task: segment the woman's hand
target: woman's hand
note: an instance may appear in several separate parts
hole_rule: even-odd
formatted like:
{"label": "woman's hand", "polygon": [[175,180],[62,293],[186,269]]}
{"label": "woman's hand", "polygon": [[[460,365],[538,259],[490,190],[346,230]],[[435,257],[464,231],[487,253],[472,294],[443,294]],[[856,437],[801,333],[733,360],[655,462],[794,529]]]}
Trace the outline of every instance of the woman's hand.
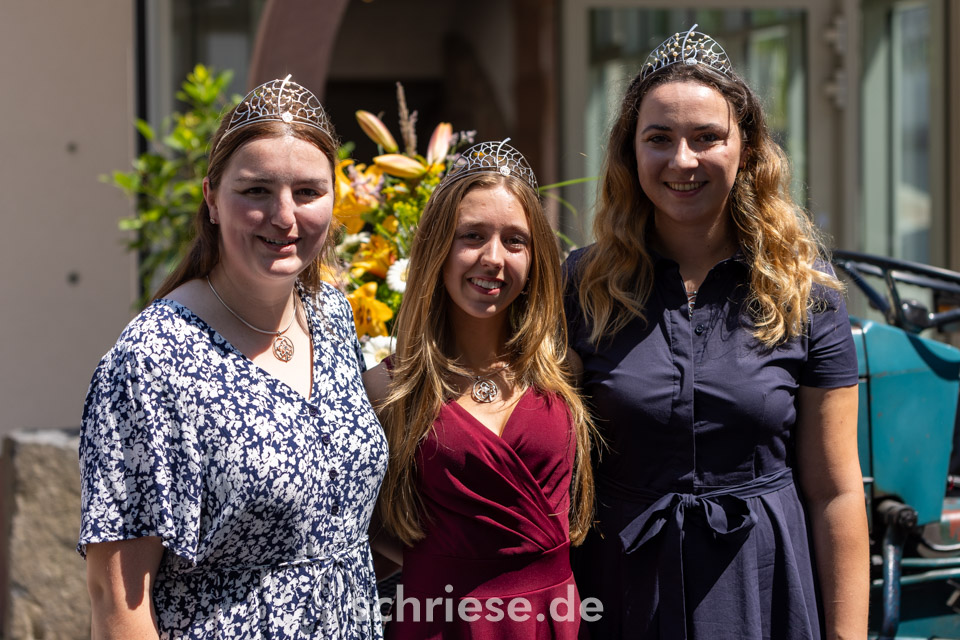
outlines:
{"label": "woman's hand", "polygon": [[129,540],[88,544],[86,549],[87,561],[87,582],[92,608],[91,640],[158,640],[158,630],[152,604],[152,589],[164,550],[159,537],[143,537]]}
{"label": "woman's hand", "polygon": [[812,528],[815,553],[824,609],[827,640],[852,639],[861,640],[867,637],[867,619],[869,595],[869,539],[862,479],[857,448],[858,387],[852,386],[835,389],[800,387],[798,393],[798,418],[796,431],[799,483],[804,495]]}

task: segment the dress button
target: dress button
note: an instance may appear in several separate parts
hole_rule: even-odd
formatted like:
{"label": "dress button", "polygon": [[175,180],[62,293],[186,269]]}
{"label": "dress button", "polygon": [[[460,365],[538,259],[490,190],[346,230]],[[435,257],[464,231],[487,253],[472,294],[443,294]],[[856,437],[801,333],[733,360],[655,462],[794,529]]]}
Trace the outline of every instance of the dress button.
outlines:
{"label": "dress button", "polygon": [[309,412],[311,416],[315,416],[318,414],[318,410],[316,406],[312,405],[309,405]]}
{"label": "dress button", "polygon": [[331,480],[337,479],[338,475],[338,471],[334,469],[329,469],[328,474]]}
{"label": "dress button", "polygon": [[330,511],[332,515],[338,515],[340,508],[338,504],[334,504],[331,508]]}
{"label": "dress button", "polygon": [[695,327],[694,331],[696,335],[700,335],[705,331],[705,327],[703,324],[699,324]]}
{"label": "dress button", "polygon": [[321,442],[324,444],[329,444],[331,440],[330,436],[327,434],[323,434],[321,437]]}

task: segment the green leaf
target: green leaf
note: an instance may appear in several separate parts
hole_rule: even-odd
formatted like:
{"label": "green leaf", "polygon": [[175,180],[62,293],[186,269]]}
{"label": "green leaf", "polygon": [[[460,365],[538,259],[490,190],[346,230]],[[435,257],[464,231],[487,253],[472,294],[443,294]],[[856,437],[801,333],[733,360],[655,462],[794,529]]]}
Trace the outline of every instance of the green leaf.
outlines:
{"label": "green leaf", "polygon": [[231,71],[218,72],[202,65],[196,65],[182,84],[176,96],[187,106],[186,111],[170,113],[156,129],[142,120],[134,120],[135,129],[151,144],[151,150],[138,156],[133,163],[133,171],[117,171],[99,178],[135,197],[137,215],[117,221],[119,230],[138,232],[126,245],[129,250],[138,252],[140,259],[139,278],[142,291],[148,292],[138,302],[142,305],[147,302],[154,283],[165,277],[184,254],[193,236],[192,220],[202,198],[202,181],[207,169],[207,144],[218,126],[220,115],[240,101],[240,96],[225,97],[224,92],[234,76]]}
{"label": "green leaf", "polygon": [[598,180],[598,176],[588,176],[590,177],[585,177],[573,179],[541,186],[539,187],[539,191],[542,195],[543,192],[558,188],[594,181]]}
{"label": "green leaf", "polygon": [[135,122],[135,126],[137,130],[148,142],[152,142],[155,138],[155,133],[152,127],[145,121],[141,119],[137,119]]}
{"label": "green leaf", "polygon": [[579,215],[579,213],[575,207],[571,203],[557,195],[551,192],[548,192],[543,194],[544,197],[550,198],[558,202],[563,206],[575,217]]}
{"label": "green leaf", "polygon": [[135,194],[138,190],[140,186],[139,176],[137,173],[129,172],[114,171],[110,179],[114,185],[123,190],[129,194]]}
{"label": "green leaf", "polygon": [[338,162],[351,158],[356,145],[353,141],[349,141],[340,146],[338,150],[337,156]]}

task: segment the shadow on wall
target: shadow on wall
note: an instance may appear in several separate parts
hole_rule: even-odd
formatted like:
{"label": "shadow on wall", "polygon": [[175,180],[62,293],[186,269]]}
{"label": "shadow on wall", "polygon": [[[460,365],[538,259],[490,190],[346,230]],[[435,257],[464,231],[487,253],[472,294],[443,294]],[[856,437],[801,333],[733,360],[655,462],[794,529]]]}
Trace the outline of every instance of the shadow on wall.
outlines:
{"label": "shadow on wall", "polygon": [[78,461],[78,430],[51,430],[16,431],[4,437],[0,466],[0,639],[5,640],[32,640],[40,638],[54,638],[58,640],[89,640],[90,616],[84,562],[75,549],[80,523],[80,483]]}

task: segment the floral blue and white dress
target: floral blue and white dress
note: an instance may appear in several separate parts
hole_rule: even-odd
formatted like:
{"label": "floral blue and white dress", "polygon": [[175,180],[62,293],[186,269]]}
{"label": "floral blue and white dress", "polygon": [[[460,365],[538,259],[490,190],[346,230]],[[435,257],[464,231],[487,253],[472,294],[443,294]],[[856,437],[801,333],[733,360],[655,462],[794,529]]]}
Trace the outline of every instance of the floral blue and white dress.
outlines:
{"label": "floral blue and white dress", "polygon": [[78,548],[82,554],[89,543],[158,535],[166,548],[152,594],[162,638],[295,640],[322,638],[354,640],[383,637],[367,530],[387,460],[387,444],[361,382],[362,363],[349,304],[341,293],[326,285],[316,298],[301,294],[311,327],[314,349],[313,387],[309,400],[254,364],[188,308],[169,300],[157,300],[129,324],[112,350],[105,355],[94,374],[84,408],[80,449],[82,480],[82,523]]}

